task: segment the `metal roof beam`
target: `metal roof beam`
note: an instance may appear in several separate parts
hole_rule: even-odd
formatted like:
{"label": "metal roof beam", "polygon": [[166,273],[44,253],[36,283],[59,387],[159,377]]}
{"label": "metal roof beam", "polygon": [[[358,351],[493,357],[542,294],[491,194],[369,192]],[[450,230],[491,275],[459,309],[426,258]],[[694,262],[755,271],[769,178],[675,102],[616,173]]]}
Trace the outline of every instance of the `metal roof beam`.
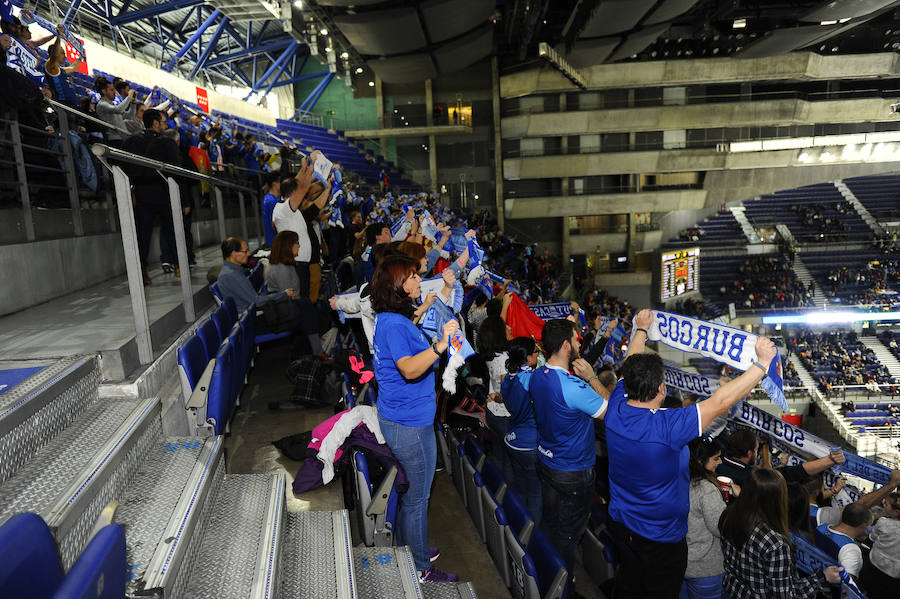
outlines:
{"label": "metal roof beam", "polygon": [[204,4],[204,0],[168,0],[170,1],[150,7],[124,13],[120,12],[114,17],[109,19],[111,25],[120,25],[160,15],[177,10],[194,7]]}

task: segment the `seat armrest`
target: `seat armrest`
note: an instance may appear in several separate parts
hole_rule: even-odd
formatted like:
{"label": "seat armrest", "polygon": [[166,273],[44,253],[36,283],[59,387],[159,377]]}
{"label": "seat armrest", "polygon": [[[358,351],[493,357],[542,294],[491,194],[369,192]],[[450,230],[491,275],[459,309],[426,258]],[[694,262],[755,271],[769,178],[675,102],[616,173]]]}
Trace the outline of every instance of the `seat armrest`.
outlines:
{"label": "seat armrest", "polygon": [[187,409],[200,409],[206,405],[210,384],[215,364],[215,359],[211,359],[198,381],[185,407]]}
{"label": "seat armrest", "polygon": [[389,498],[392,491],[396,476],[398,470],[396,466],[392,466],[385,475],[375,492],[372,501],[366,509],[366,515],[370,516],[382,514],[386,512]]}

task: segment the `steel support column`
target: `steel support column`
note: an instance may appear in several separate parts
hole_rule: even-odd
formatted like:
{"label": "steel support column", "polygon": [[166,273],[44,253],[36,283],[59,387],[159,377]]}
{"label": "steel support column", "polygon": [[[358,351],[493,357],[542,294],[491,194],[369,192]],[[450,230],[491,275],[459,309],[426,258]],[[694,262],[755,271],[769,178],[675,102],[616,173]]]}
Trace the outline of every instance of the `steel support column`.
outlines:
{"label": "steel support column", "polygon": [[150,18],[180,9],[193,7],[204,4],[204,0],[171,0],[161,4],[138,10],[125,13],[121,12],[113,18],[109,19],[111,25],[120,25]]}
{"label": "steel support column", "polygon": [[228,17],[224,15],[211,39],[207,41],[207,46],[203,51],[191,72],[190,79],[194,78],[198,72],[204,65],[215,47],[225,27],[228,23]]}
{"label": "steel support column", "polygon": [[281,55],[264,73],[254,84],[248,93],[244,98],[246,102],[254,92],[258,91],[269,77],[277,70],[281,69],[282,71],[287,62],[296,51],[299,46],[295,44],[286,48]]}
{"label": "steel support column", "polygon": [[171,72],[179,59],[193,46],[202,35],[215,21],[222,13],[217,8],[200,26],[177,52],[169,62],[163,69],[164,70]]}

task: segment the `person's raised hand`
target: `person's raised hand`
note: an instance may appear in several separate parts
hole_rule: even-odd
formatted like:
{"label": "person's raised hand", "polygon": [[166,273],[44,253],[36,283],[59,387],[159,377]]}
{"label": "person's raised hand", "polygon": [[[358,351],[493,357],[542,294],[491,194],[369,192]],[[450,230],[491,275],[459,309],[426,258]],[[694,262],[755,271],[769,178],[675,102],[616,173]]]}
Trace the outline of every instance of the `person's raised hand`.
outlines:
{"label": "person's raised hand", "polygon": [[895,486],[900,486],[900,469],[894,469],[891,473],[889,482]]}
{"label": "person's raised hand", "polygon": [[286,295],[290,298],[293,299],[297,296],[296,295],[295,291],[291,288],[285,290]]}
{"label": "person's raised hand", "polygon": [[594,371],[590,364],[584,358],[578,358],[572,362],[572,367],[574,374],[586,382],[590,380],[592,377],[596,376]]}
{"label": "person's raised hand", "polygon": [[829,566],[825,568],[824,567],[823,571],[826,581],[831,584],[837,584],[841,582],[840,576],[840,572],[844,570],[844,568],[840,566]]}
{"label": "person's raised hand", "polygon": [[641,309],[634,318],[634,326],[642,329],[648,330],[652,324],[653,320],[653,312],[648,309]]}
{"label": "person's raised hand", "polygon": [[443,279],[446,286],[451,287],[456,283],[457,278],[455,272],[449,268],[445,268],[441,274]]}
{"label": "person's raised hand", "polygon": [[755,345],[755,349],[757,357],[760,363],[768,369],[769,365],[774,358],[777,352],[774,342],[770,339],[760,336]]}
{"label": "person's raised hand", "polygon": [[843,477],[839,477],[832,488],[833,492],[836,493],[845,487],[848,481]]}
{"label": "person's raised hand", "polygon": [[422,305],[427,306],[429,306],[433,304],[437,297],[437,294],[434,292],[430,292],[428,293],[427,293]]}
{"label": "person's raised hand", "polygon": [[442,332],[442,337],[441,341],[448,346],[450,338],[459,330],[459,323],[455,320],[451,320],[444,324]]}
{"label": "person's raised hand", "polygon": [[63,25],[61,24],[57,24],[56,29],[57,35],[61,37],[65,35],[65,31]]}
{"label": "person's raised hand", "polygon": [[329,302],[329,306],[330,306],[332,310],[337,310],[337,300],[338,300],[337,296],[333,296],[328,300]]}
{"label": "person's raised hand", "polygon": [[834,464],[843,464],[846,460],[845,456],[842,450],[839,449],[830,453],[830,458]]}
{"label": "person's raised hand", "polygon": [[476,237],[476,231],[472,229],[466,231],[465,235],[466,239],[471,239]]}

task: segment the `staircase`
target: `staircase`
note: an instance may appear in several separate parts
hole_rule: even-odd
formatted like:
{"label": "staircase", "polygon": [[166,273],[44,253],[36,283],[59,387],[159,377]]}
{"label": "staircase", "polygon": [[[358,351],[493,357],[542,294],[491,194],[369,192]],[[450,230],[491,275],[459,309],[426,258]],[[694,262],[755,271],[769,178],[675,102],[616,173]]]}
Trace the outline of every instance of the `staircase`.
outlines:
{"label": "staircase", "polygon": [[800,359],[795,353],[791,353],[789,360],[794,366],[803,385],[810,393],[814,397],[819,394],[817,384]]}
{"label": "staircase", "polygon": [[844,198],[852,204],[854,208],[860,216],[868,225],[877,236],[883,235],[884,231],[877,221],[849,188],[841,179],[833,181],[835,186]]}
{"label": "staircase", "polygon": [[124,527],[128,568],[127,595],[172,598],[263,599],[267,598],[378,599],[475,599],[470,583],[420,584],[408,547],[353,547],[347,510],[286,513],[286,479],[280,474],[226,474],[223,437],[165,437],[162,433],[160,400],[99,396],[100,362],[95,356],[82,356],[53,363],[0,396],[0,525],[17,512],[36,512],[47,522],[56,540],[64,570],[68,570],[87,544],[102,510],[116,509],[112,520]]}
{"label": "staircase", "polygon": [[813,291],[812,300],[815,307],[824,307],[828,304],[828,299],[818,283],[811,274],[800,257],[800,254],[795,254],[793,266],[793,270],[798,280],[804,284],[808,288],[811,281],[813,284]]}
{"label": "staircase", "polygon": [[735,218],[740,225],[745,236],[749,243],[759,243],[760,239],[755,229],[746,216],[744,205],[734,206],[729,208]]}
{"label": "staircase", "polygon": [[877,358],[888,370],[890,374],[900,380],[900,363],[890,349],[883,344],[880,339],[874,336],[859,337],[859,339],[863,344],[874,352]]}

